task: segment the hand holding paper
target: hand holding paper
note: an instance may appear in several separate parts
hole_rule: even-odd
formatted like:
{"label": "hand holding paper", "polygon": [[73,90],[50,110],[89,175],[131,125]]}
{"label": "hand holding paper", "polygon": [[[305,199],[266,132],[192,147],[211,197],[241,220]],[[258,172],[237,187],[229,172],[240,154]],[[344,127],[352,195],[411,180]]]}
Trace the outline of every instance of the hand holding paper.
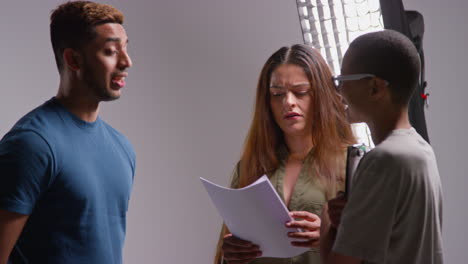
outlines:
{"label": "hand holding paper", "polygon": [[261,256],[262,254],[259,248],[259,246],[254,244],[249,241],[246,241],[236,237],[231,234],[227,234],[223,240],[223,244],[222,248],[224,257],[228,262],[233,261],[238,264],[249,263],[256,258]]}
{"label": "hand holding paper", "polygon": [[301,254],[309,249],[305,248],[292,246],[291,242],[297,240],[287,236],[289,232],[297,233],[301,231],[297,228],[289,228],[284,225],[293,220],[286,207],[266,176],[262,176],[257,181],[246,187],[239,189],[231,189],[220,186],[200,178],[219,213],[227,226],[234,236],[246,241],[249,241],[258,246],[264,257],[269,257],[286,258],[296,256]]}
{"label": "hand holding paper", "polygon": [[291,242],[292,246],[311,248],[313,247],[318,248],[319,244],[321,219],[316,215],[312,213],[305,211],[294,211],[290,212],[290,216],[296,219],[286,224],[286,227],[293,228],[298,228],[304,231],[300,232],[289,232],[288,236],[296,240]]}

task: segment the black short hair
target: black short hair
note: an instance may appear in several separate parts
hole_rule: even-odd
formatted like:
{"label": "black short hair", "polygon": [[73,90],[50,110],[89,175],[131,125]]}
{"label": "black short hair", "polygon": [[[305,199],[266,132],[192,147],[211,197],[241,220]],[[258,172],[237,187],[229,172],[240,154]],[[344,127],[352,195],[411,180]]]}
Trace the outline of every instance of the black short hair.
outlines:
{"label": "black short hair", "polygon": [[370,73],[388,81],[393,101],[398,104],[404,105],[408,104],[414,91],[418,85],[420,76],[420,59],[418,51],[412,41],[402,34],[393,30],[383,30],[362,35],[352,41],[346,54],[350,57],[350,61],[353,68],[348,69],[355,73]]}

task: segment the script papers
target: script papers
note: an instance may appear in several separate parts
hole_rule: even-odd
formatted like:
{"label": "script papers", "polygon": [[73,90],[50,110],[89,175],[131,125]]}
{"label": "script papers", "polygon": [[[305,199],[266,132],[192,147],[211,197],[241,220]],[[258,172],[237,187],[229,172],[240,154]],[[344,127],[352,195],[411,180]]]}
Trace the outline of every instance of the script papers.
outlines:
{"label": "script papers", "polygon": [[292,220],[285,205],[265,175],[250,185],[240,189],[233,189],[222,187],[204,179],[200,178],[213,203],[232,234],[237,237],[249,241],[259,246],[263,257],[287,258],[299,255],[307,251],[307,248],[294,247],[289,243],[293,240],[287,236],[287,232],[296,232],[301,231],[298,229],[286,228],[285,223]]}

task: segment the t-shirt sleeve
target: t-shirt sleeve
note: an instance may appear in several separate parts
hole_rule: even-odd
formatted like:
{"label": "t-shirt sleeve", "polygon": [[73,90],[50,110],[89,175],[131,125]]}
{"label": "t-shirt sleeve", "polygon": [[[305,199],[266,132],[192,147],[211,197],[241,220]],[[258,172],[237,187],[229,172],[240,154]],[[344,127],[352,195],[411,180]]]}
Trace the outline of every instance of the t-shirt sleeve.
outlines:
{"label": "t-shirt sleeve", "polygon": [[0,175],[1,179],[0,190],[0,209],[27,215],[31,214],[36,202],[40,196],[48,187],[52,178],[52,172],[53,156],[50,148],[46,141],[38,134],[32,131],[21,131],[17,132],[11,132],[4,137],[0,143]]}
{"label": "t-shirt sleeve", "polygon": [[132,180],[135,176],[136,164],[136,154],[133,146],[127,138],[125,138],[125,142],[126,150],[128,153],[130,159],[132,170]]}
{"label": "t-shirt sleeve", "polygon": [[348,201],[343,211],[341,221],[333,248],[334,252],[344,255],[357,257],[372,262],[383,263],[391,237],[391,233],[396,213],[402,173],[395,160],[384,155],[376,155],[372,156],[369,152],[370,156],[363,160],[355,174],[352,191],[349,195]]}
{"label": "t-shirt sleeve", "polygon": [[113,129],[118,136],[118,139],[124,150],[127,154],[129,158],[130,164],[132,171],[132,181],[134,180],[136,167],[136,153],[133,146],[129,140],[129,139],[119,132]]}
{"label": "t-shirt sleeve", "polygon": [[134,180],[136,167],[136,154],[132,146],[131,151],[131,158],[132,174],[132,181]]}

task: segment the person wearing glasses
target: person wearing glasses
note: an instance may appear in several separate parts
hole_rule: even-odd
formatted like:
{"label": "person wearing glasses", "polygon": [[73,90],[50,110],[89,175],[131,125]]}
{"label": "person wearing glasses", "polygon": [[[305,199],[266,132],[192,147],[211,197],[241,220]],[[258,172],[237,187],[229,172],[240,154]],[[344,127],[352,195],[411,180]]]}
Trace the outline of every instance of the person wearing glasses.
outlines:
{"label": "person wearing glasses", "polygon": [[304,264],[320,263],[319,248],[320,213],[327,200],[335,196],[336,192],[344,189],[345,159],[346,147],[355,141],[345,115],[345,109],[333,83],[331,71],[319,52],[306,45],[296,45],[281,48],[269,57],[263,67],[258,81],[254,113],[241,158],[233,172],[231,188],[240,188],[248,185],[266,173],[295,220],[285,224],[289,227],[301,228],[304,232],[285,234],[285,240],[289,236],[294,238],[293,246],[312,248],[305,253],[295,257],[285,259],[262,257],[262,248],[240,238],[234,237],[224,226],[218,245],[215,264],[223,263],[279,264],[283,263]]}
{"label": "person wearing glasses", "polygon": [[393,264],[401,263],[422,264],[443,264],[443,255],[441,234],[442,216],[442,189],[435,156],[431,147],[416,131],[410,124],[408,114],[408,105],[411,97],[419,83],[420,69],[419,55],[413,43],[405,36],[395,31],[386,30],[362,35],[354,40],[344,56],[341,74],[333,79],[339,83],[338,88],[348,106],[348,114],[351,119],[365,122],[369,125],[376,147],[363,157],[354,175],[353,187],[347,198],[339,196],[329,201],[322,216],[321,251],[324,264],[378,263]]}

